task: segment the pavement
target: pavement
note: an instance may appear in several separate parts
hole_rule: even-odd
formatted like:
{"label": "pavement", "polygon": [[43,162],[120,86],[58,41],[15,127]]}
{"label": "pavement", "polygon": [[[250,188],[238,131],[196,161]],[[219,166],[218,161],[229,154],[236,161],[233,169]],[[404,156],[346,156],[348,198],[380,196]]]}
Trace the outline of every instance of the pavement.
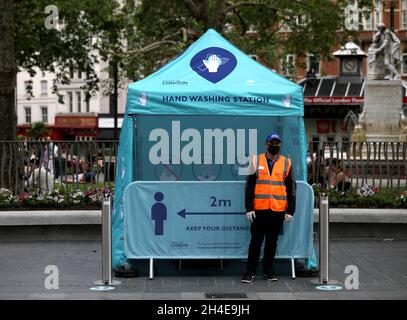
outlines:
{"label": "pavement", "polygon": [[[242,260],[225,260],[221,271],[219,260],[183,260],[179,271],[179,260],[156,260],[156,277],[152,280],[148,279],[148,260],[136,261],[140,273],[138,278],[116,279],[123,282],[112,291],[96,292],[89,289],[96,286],[93,282],[101,278],[101,241],[0,241],[0,299],[139,299],[154,300],[167,299],[171,300],[182,299],[196,300],[211,299],[241,299],[245,300],[294,299],[343,299],[407,299],[407,239],[340,239],[331,241],[331,279],[344,286],[346,277],[345,268],[349,265],[356,265],[359,271],[359,289],[342,289],[338,291],[321,291],[316,289],[316,278],[297,278],[292,280],[290,274],[290,264],[288,260],[278,260],[275,265],[275,270],[279,278],[277,282],[270,283],[262,279],[260,273],[252,284],[242,284],[240,280],[246,262]],[[48,265],[58,266],[59,288],[50,290],[45,288],[46,278],[50,275],[44,271]]]}

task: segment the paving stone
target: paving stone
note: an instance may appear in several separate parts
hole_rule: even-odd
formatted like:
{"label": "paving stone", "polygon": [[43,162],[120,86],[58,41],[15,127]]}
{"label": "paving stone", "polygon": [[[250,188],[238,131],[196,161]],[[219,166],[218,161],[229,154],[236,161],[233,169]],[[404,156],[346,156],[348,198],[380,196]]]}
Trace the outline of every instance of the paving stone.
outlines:
{"label": "paving stone", "polygon": [[143,297],[143,299],[150,300],[169,300],[178,299],[181,297],[179,292],[178,294],[173,292],[161,292],[159,293],[145,293]]}
{"label": "paving stone", "polygon": [[[258,279],[251,284],[244,284],[239,281],[247,262],[238,260],[225,260],[222,272],[218,261],[204,263],[205,267],[197,270],[196,264],[203,264],[196,261],[183,263],[181,273],[178,269],[178,261],[159,260],[156,264],[160,273],[152,280],[148,280],[148,261],[138,261],[141,277],[120,280],[122,284],[116,287],[115,292],[95,293],[89,290],[101,276],[101,261],[100,242],[90,241],[4,241],[0,243],[0,299],[8,299],[13,297],[19,299],[114,299],[202,299],[205,293],[246,293],[249,299],[398,299],[407,299],[407,240],[384,242],[380,240],[346,240],[331,241],[331,278],[344,283],[346,278],[345,267],[351,263],[359,267],[360,290],[344,290],[333,292],[318,292],[315,288],[316,284],[311,282],[312,278],[300,278],[290,280],[290,264],[285,260],[277,260],[275,265],[280,281],[273,283],[264,282],[259,272]],[[45,275],[44,270],[48,264],[56,265],[59,270],[59,290],[46,290],[44,286]]]}
{"label": "paving stone", "polygon": [[271,292],[260,292],[262,293],[257,293],[258,298],[261,300],[295,300],[296,298],[294,294],[290,292],[277,292],[279,293]]}

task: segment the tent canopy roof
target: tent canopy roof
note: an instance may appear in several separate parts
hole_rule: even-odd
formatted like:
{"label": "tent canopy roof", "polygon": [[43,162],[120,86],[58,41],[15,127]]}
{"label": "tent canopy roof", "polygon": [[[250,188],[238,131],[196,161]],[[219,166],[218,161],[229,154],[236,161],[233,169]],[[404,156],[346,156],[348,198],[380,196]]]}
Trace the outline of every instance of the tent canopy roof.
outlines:
{"label": "tent canopy roof", "polygon": [[129,85],[126,114],[159,114],[164,115],[168,114],[211,115],[256,115],[279,116],[303,116],[303,94],[302,87],[265,67],[251,58],[225,39],[213,29],[209,29],[206,33],[181,54],[157,71],[144,79]]}

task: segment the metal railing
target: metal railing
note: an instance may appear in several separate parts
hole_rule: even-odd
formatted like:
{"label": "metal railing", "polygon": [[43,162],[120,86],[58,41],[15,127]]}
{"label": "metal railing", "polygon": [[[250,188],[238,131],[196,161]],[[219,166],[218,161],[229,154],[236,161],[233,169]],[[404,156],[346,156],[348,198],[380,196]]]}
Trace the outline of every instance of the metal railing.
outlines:
{"label": "metal railing", "polygon": [[308,182],[311,184],[316,183],[327,189],[335,188],[341,191],[345,191],[352,187],[358,188],[368,184],[373,185],[379,188],[388,188],[392,190],[405,190],[407,183],[407,143],[401,142],[350,142],[346,143],[333,141],[334,142],[310,142],[308,145],[308,157],[307,161],[308,177]]}
{"label": "metal railing", "polygon": [[[25,190],[36,189],[43,192],[51,192],[57,188],[63,187],[66,191],[82,189],[82,185],[102,187],[114,182],[118,147],[118,141],[0,141],[0,188],[7,188],[17,195]],[[335,188],[344,192],[351,187],[359,188],[367,184],[375,185],[379,188],[386,187],[390,189],[405,190],[407,183],[407,143],[395,142],[368,142],[357,143],[332,141],[334,142],[308,142],[307,176],[309,184],[318,183],[323,188]]]}
{"label": "metal railing", "polygon": [[118,141],[30,141],[0,141],[0,187],[10,189],[15,195],[29,190],[35,189],[41,192],[51,192],[62,187],[66,192],[74,190],[84,190],[83,186],[102,187],[114,182]]}

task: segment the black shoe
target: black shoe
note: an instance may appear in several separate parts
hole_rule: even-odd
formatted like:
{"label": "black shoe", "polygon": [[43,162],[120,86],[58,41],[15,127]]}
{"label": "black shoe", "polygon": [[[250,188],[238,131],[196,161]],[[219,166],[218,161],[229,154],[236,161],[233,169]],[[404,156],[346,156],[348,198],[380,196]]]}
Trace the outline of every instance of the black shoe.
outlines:
{"label": "black shoe", "polygon": [[263,275],[265,280],[270,281],[278,281],[278,279],[273,272],[270,271],[270,272],[263,273],[265,274]]}
{"label": "black shoe", "polygon": [[250,283],[255,279],[255,275],[251,272],[247,271],[243,276],[241,280],[242,283]]}

